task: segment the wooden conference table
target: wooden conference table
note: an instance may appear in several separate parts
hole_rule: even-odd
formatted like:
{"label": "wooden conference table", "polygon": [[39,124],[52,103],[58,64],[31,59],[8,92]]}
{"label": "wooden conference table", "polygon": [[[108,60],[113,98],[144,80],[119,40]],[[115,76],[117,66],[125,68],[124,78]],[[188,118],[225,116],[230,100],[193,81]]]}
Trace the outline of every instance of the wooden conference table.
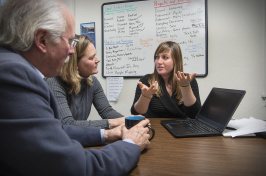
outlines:
{"label": "wooden conference table", "polygon": [[128,174],[131,176],[155,176],[180,175],[184,176],[191,175],[195,176],[200,175],[205,176],[209,175],[213,176],[222,175],[245,176],[255,176],[266,175],[266,140],[258,137],[234,138],[225,137],[221,136],[209,137],[175,138],[160,124],[160,120],[165,120],[167,119],[155,118],[149,120],[156,132],[155,136],[151,142],[150,148],[141,154],[139,164]]}

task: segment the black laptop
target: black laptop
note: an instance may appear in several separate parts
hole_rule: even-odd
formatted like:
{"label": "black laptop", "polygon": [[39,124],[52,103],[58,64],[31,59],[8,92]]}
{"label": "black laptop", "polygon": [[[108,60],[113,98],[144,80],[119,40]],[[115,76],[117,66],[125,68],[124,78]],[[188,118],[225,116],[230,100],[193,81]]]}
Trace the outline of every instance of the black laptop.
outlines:
{"label": "black laptop", "polygon": [[210,136],[221,135],[243,98],[246,92],[246,91],[242,90],[238,90],[219,88],[213,88],[206,99],[195,119],[175,120],[161,120],[161,124],[175,137],[183,137],[204,136]]}

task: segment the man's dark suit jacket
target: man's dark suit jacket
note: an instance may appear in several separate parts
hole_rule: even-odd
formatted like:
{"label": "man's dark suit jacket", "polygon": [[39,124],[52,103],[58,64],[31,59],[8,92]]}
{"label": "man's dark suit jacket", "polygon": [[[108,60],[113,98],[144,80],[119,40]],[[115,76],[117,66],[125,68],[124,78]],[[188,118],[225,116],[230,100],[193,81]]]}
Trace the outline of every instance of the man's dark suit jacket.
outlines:
{"label": "man's dark suit jacket", "polygon": [[99,150],[94,149],[84,150],[84,146],[101,145],[100,129],[91,127],[67,126],[63,126],[59,118],[59,114],[56,101],[49,87],[29,62],[20,55],[7,49],[0,47],[0,175],[45,175],[43,176],[61,175],[68,176],[73,175],[77,176],[90,175],[98,176],[99,175],[124,175],[130,171],[138,163],[141,151],[139,146],[122,141],[118,141],[108,145]]}

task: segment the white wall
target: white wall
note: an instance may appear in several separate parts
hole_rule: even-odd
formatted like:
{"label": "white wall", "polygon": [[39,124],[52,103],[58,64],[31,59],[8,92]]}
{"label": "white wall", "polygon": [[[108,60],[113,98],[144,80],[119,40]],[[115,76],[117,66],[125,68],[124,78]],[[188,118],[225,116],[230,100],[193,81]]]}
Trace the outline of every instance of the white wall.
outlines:
{"label": "white wall", "polygon": [[[266,100],[266,32],[264,34],[264,91],[263,96]],[[266,10],[265,11],[266,7],[266,1],[264,4],[264,18],[265,16],[264,21],[265,19],[264,27],[264,31],[266,31]]]}
{"label": "white wall", "polygon": [[[217,87],[237,89],[242,89],[246,90],[246,95],[235,113],[233,118],[247,118],[251,116],[260,119],[266,120],[266,104],[262,99],[262,94],[266,94],[266,31],[266,12],[265,14],[266,4],[265,0],[208,0],[208,75],[204,78],[197,78],[200,90],[201,101],[204,102],[212,87]],[[106,2],[112,2],[115,0],[63,0],[70,8],[73,12],[76,19],[76,33],[80,35],[80,23],[96,22],[96,43],[97,57],[102,58],[101,41],[101,5]],[[114,109],[125,115],[129,115],[134,96],[135,90],[138,79],[124,79],[124,86],[121,93],[119,101],[115,103],[110,102]],[[101,62],[98,67],[100,72],[96,75],[106,92],[106,79],[102,78]],[[94,108],[90,116],[94,119],[100,118],[96,110]]]}

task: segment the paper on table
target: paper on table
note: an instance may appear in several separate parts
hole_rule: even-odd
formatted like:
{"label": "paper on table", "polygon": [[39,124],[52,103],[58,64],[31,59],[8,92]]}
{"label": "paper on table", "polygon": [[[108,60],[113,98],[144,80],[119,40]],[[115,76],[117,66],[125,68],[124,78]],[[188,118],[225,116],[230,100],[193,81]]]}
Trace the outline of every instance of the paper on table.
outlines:
{"label": "paper on table", "polygon": [[119,97],[120,94],[123,86],[123,77],[107,77],[107,97],[108,101],[118,101]]}
{"label": "paper on table", "polygon": [[243,135],[248,136],[258,132],[261,132],[266,131],[266,121],[261,120],[251,117],[248,119],[244,119],[230,120],[230,121],[227,126],[232,127],[238,129],[233,131],[226,130],[223,132],[223,136],[227,137],[230,136],[232,137],[243,136]]}

